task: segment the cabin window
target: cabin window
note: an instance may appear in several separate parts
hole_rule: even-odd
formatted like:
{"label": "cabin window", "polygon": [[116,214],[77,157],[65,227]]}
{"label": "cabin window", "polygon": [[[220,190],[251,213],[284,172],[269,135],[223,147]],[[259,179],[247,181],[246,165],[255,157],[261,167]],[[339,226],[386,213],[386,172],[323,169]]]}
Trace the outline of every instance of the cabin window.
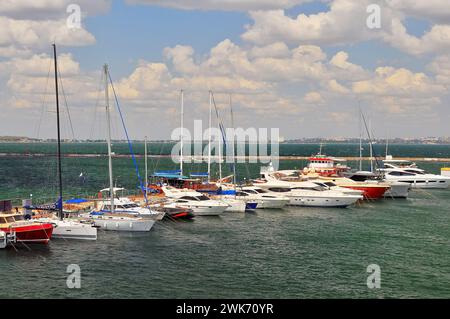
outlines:
{"label": "cabin window", "polygon": [[269,190],[273,192],[290,192],[290,189],[282,188],[270,188]]}
{"label": "cabin window", "polygon": [[192,201],[197,201],[198,199],[194,197],[188,196],[184,196],[180,198],[182,199]]}

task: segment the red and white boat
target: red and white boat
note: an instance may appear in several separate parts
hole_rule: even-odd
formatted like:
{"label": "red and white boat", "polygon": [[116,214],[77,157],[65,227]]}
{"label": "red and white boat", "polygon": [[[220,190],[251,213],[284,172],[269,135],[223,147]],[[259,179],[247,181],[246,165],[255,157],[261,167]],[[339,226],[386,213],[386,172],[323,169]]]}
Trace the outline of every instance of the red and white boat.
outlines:
{"label": "red and white boat", "polygon": [[341,187],[355,190],[362,191],[365,199],[369,199],[371,200],[383,198],[386,192],[390,189],[390,184],[383,182],[374,183],[362,182],[358,182],[342,176],[342,175],[351,169],[346,164],[342,164],[346,161],[320,154],[310,158],[308,165],[303,171],[304,175],[310,179],[318,178],[325,181],[332,182]]}
{"label": "red and white boat", "polygon": [[15,234],[17,243],[36,244],[47,244],[49,241],[51,239],[54,227],[52,223],[41,223],[30,220],[24,220],[23,215],[16,213],[2,213],[0,216],[0,230],[7,234]]}
{"label": "red and white boat", "polygon": [[325,155],[319,154],[309,158],[308,166],[303,170],[306,172],[313,172],[318,174],[322,176],[339,176],[343,173],[348,171],[351,169],[345,164],[345,160],[327,156]]}

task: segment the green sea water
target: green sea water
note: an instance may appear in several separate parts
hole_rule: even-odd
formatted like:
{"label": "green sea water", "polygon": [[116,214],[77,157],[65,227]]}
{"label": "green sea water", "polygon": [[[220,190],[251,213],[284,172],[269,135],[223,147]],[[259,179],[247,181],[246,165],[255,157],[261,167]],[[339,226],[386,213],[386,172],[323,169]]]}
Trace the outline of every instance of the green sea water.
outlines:
{"label": "green sea water", "polygon": [[[0,250],[0,272],[3,276],[0,297],[21,298],[273,298],[450,298],[450,190],[419,191],[412,191],[409,200],[385,200],[365,203],[347,209],[291,208],[280,210],[259,210],[255,213],[239,214],[228,214],[218,218],[197,218],[191,222],[158,222],[149,233],[139,234],[100,231],[97,242],[85,242],[54,240],[47,246]],[[17,203],[33,194],[33,199],[49,201],[57,198],[55,157],[35,157],[22,155],[15,157],[0,157],[0,199],[12,199]],[[107,184],[107,157],[93,158],[63,158],[64,198],[94,195]],[[117,185],[136,191],[138,181],[131,158],[114,158],[114,174]],[[409,146],[391,146],[393,156],[448,157],[448,146]],[[0,152],[29,153],[52,153],[53,145],[38,145],[0,144]],[[69,289],[66,284],[67,266],[75,263],[81,267],[81,289]],[[367,288],[367,267],[372,263],[381,267],[381,289]],[[354,145],[329,145],[326,153],[337,156],[357,156]],[[69,145],[74,153],[105,153],[106,147],[101,144]],[[291,152],[297,155],[310,155],[318,150],[318,145],[296,145],[286,149],[280,148],[280,153]],[[240,179],[257,177],[260,164],[240,164],[237,169]],[[177,166],[168,159],[151,159],[150,170],[173,169]],[[420,166],[435,173],[450,163],[422,162]],[[281,161],[280,168],[303,167],[305,163],[298,161]],[[185,170],[192,172],[205,171],[206,165],[188,163]],[[126,145],[115,145],[116,153],[127,153]],[[142,157],[138,159],[139,172],[144,177]],[[161,145],[153,145],[153,154],[161,150]],[[136,152],[142,152],[142,145],[136,145]]]}

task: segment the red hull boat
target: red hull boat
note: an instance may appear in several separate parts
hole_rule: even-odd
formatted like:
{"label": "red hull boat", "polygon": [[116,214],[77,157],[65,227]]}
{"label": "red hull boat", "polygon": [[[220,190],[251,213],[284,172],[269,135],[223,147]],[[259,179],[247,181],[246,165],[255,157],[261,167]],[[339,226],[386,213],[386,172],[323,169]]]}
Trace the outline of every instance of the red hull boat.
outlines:
{"label": "red hull boat", "polygon": [[0,230],[11,234],[15,233],[17,242],[25,243],[30,244],[47,244],[52,237],[53,229],[53,224],[49,223],[40,223],[31,221],[27,221],[23,220],[23,216],[19,214],[0,214]]}
{"label": "red hull boat", "polygon": [[353,186],[343,185],[341,186],[346,188],[363,191],[363,193],[364,199],[369,200],[383,199],[384,195],[389,188],[390,187],[378,186],[372,186],[374,187],[368,186]]}

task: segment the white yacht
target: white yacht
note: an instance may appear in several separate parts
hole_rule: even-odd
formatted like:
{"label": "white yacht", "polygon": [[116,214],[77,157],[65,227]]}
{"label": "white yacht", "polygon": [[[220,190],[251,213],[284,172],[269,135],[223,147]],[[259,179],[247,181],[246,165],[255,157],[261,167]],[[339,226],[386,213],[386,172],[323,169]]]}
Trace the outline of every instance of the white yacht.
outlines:
{"label": "white yacht", "polygon": [[[156,211],[146,207],[142,207],[137,204],[126,197],[122,196],[117,196],[118,192],[123,192],[127,191],[123,188],[114,188],[114,203],[115,213],[126,214],[133,216],[154,219],[152,220],[158,221],[163,219],[165,214],[164,212]],[[103,211],[111,211],[111,200],[109,197],[109,188],[101,189],[100,193],[104,194],[108,194],[106,198],[99,202],[98,203],[98,210]]]}
{"label": "white yacht", "polygon": [[169,186],[163,186],[162,189],[166,197],[171,198],[171,203],[165,204],[165,207],[184,207],[192,210],[195,216],[216,216],[220,215],[226,211],[226,209],[230,207],[230,205],[222,201],[216,200],[211,199],[205,195],[196,191],[188,189],[179,189]]}
{"label": "white yacht", "polygon": [[384,174],[386,181],[393,181],[407,183],[413,188],[432,189],[444,189],[450,187],[450,176],[431,174],[420,168],[414,162],[407,160],[396,160],[390,155],[386,155],[386,159],[383,162],[383,168],[378,170]]}
{"label": "white yacht", "polygon": [[288,197],[275,194],[256,186],[245,186],[240,189],[237,193],[237,198],[242,198],[252,200],[257,202],[257,209],[280,209],[286,206],[290,202],[290,198]]}
{"label": "white yacht", "polygon": [[381,170],[384,174],[386,180],[391,181],[407,183],[413,188],[428,189],[447,189],[450,185],[450,177],[439,175],[431,174],[427,173],[420,169],[414,168],[396,168],[386,168]]}
{"label": "white yacht", "polygon": [[348,207],[363,199],[363,195],[355,195],[329,189],[311,182],[290,182],[274,180],[263,182],[259,179],[256,185],[271,192],[282,194],[290,199],[289,204],[287,205],[295,206],[318,207]]}

